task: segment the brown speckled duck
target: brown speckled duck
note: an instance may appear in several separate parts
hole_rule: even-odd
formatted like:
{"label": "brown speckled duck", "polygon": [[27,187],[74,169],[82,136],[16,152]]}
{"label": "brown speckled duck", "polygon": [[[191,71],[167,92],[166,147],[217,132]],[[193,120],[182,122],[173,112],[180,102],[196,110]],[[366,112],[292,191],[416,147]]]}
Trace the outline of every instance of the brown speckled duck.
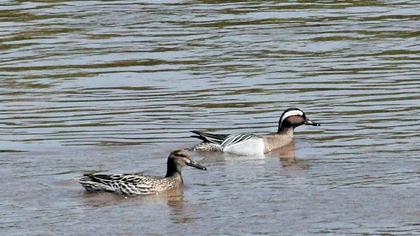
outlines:
{"label": "brown speckled duck", "polygon": [[186,165],[194,167],[203,170],[207,168],[193,161],[186,150],[177,150],[170,153],[167,163],[166,177],[146,176],[135,174],[87,174],[79,180],[80,184],[89,192],[113,192],[124,195],[141,195],[156,194],[160,192],[172,189],[183,185],[183,181],[181,173],[181,168]]}

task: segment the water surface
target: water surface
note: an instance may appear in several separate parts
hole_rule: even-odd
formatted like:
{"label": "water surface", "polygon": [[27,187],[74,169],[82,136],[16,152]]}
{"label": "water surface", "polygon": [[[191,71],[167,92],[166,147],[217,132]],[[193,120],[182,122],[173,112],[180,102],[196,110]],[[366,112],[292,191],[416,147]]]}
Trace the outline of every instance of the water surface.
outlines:
{"label": "water surface", "polygon": [[[419,36],[420,4],[416,1],[326,1],[322,3],[307,1],[290,2],[260,1],[5,1],[0,4],[0,174],[1,178],[0,229],[1,235],[112,234],[134,235],[143,234],[267,234],[271,235],[420,234],[420,161],[419,157],[420,51]],[[76,181],[86,171],[137,172],[162,176],[169,151],[197,143],[188,132],[195,129],[219,132],[250,132],[263,133],[275,131],[279,116],[287,107],[300,107],[312,119],[321,123],[322,127],[298,127],[293,145],[262,158],[195,153],[194,158],[209,167],[207,172],[184,168],[185,189],[174,194],[126,199],[108,194],[86,194]]]}

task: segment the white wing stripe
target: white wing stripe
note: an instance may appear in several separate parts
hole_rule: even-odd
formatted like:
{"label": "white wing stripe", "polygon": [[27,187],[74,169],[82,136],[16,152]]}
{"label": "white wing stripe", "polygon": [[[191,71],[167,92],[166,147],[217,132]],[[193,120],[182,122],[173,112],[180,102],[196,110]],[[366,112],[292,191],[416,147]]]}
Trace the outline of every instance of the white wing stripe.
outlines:
{"label": "white wing stripe", "polygon": [[237,134],[235,135],[231,135],[225,139],[221,145],[223,148],[223,149],[235,144],[246,141],[250,139],[259,137],[253,134]]}

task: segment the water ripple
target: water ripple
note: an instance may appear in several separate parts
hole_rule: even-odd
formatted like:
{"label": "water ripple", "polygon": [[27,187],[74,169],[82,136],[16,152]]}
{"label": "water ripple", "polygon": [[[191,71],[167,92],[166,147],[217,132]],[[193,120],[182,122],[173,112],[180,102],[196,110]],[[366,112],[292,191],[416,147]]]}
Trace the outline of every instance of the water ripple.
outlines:
{"label": "water ripple", "polygon": [[[144,214],[133,200],[130,211],[121,212],[121,202],[102,208],[80,202],[80,195],[68,196],[61,189],[52,196],[48,195],[54,178],[68,178],[87,169],[120,169],[132,171],[132,163],[152,169],[165,163],[153,163],[152,154],[165,157],[171,149],[188,146],[196,142],[188,132],[195,129],[223,132],[274,132],[282,111],[289,107],[301,107],[309,117],[321,123],[320,128],[298,127],[293,151],[275,158],[239,162],[221,158],[204,158],[211,170],[206,177],[194,174],[180,207],[178,202],[167,207],[154,203],[146,209],[151,221],[174,226],[174,232],[185,233],[179,225],[193,223],[200,229],[221,234],[236,232],[278,234],[278,227],[286,234],[403,234],[418,233],[418,203],[414,200],[418,194],[419,129],[418,118],[420,77],[419,60],[419,3],[415,1],[350,1],[298,2],[252,1],[248,2],[207,0],[189,2],[165,1],[8,1],[0,3],[0,133],[1,174],[6,180],[4,188],[13,190],[16,172],[20,177],[16,196],[6,191],[0,195],[7,200],[1,211],[9,214],[0,230],[9,235],[21,229],[20,225],[37,217],[33,226],[39,234],[62,233],[56,226],[64,222],[76,222],[85,225],[73,233],[85,234],[96,222],[98,213],[109,216],[109,208],[130,219],[130,226],[145,225],[132,220]],[[127,226],[126,231],[108,228],[106,233],[131,234],[140,230]],[[40,192],[45,199],[36,198],[29,205],[30,191]],[[152,234],[157,230],[152,223],[140,232]],[[45,228],[43,217],[59,218]],[[58,196],[64,198],[61,205],[48,200]],[[86,216],[83,220],[78,219],[78,211],[83,211]],[[42,204],[43,210],[33,208],[36,203]],[[114,225],[104,220],[101,225]],[[142,153],[147,160],[136,157]],[[285,160],[284,155],[296,158]],[[244,221],[233,216],[244,216]]]}

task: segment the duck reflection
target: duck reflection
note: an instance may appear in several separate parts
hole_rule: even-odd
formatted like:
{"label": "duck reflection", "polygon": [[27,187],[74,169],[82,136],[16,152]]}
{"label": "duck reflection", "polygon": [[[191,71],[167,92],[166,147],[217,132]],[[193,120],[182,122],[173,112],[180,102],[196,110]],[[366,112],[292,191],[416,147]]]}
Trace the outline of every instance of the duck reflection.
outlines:
{"label": "duck reflection", "polygon": [[296,162],[295,146],[295,142],[293,140],[292,142],[284,147],[279,149],[278,152],[278,156],[283,166],[289,166],[297,163]]}
{"label": "duck reflection", "polygon": [[171,192],[173,193],[169,193],[167,200],[167,204],[170,208],[169,209],[169,217],[171,221],[175,223],[180,224],[190,223],[194,221],[194,218],[191,217],[191,207],[188,203],[184,198],[184,194],[176,192]]}
{"label": "duck reflection", "polygon": [[184,201],[183,188],[176,188],[171,190],[170,190],[165,193],[166,197],[165,195],[166,204],[171,207],[175,209],[179,209],[183,208],[185,202]]}
{"label": "duck reflection", "polygon": [[183,191],[183,187],[178,187],[173,189],[155,194],[139,196],[128,196],[118,195],[111,193],[106,192],[98,193],[82,192],[82,199],[86,205],[88,205],[91,207],[101,207],[122,204],[122,203],[133,202],[138,205],[145,204],[160,204],[164,203],[171,207],[178,208],[182,207],[184,203]]}
{"label": "duck reflection", "polygon": [[296,159],[295,144],[294,140],[292,142],[285,146],[279,149],[273,150],[275,151],[270,152],[270,156],[274,156],[278,157],[283,168],[296,168],[296,167],[300,169],[309,169],[310,165],[309,164],[306,160],[302,160]]}

